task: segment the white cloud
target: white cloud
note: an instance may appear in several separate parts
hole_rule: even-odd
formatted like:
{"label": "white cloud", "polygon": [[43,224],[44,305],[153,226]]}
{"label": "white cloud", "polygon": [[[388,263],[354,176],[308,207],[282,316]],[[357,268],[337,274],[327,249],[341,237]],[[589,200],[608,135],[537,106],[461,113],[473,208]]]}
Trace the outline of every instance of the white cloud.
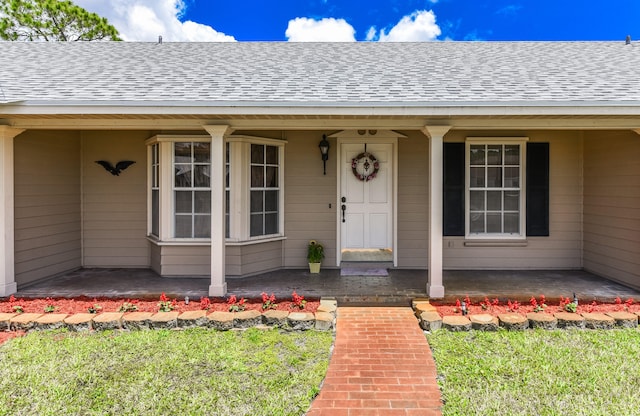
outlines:
{"label": "white cloud", "polygon": [[285,34],[288,40],[294,42],[351,42],[355,41],[355,29],[343,19],[328,18],[324,18],[320,20],[315,20],[311,18],[299,17],[289,21]]}
{"label": "white cloud", "polygon": [[185,3],[181,0],[75,0],[76,4],[107,19],[119,32],[121,37],[127,41],[157,41],[159,35],[166,41],[235,41],[234,37],[217,31],[209,26],[190,21],[180,22],[180,18],[185,9]]}
{"label": "white cloud", "polygon": [[[441,33],[440,27],[436,23],[436,17],[433,11],[422,10],[416,11],[409,15],[403,17],[395,26],[390,29],[388,33],[383,29],[380,30],[378,40],[382,42],[407,42],[430,41],[436,40]],[[368,34],[368,38],[371,33],[371,29],[376,30],[371,28]],[[376,38],[372,35],[371,39]]]}

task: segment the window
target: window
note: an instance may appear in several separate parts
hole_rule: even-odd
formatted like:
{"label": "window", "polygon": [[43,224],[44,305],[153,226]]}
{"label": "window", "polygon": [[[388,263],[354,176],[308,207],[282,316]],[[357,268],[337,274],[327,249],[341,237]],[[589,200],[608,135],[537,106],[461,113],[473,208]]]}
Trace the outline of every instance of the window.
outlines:
{"label": "window", "polygon": [[466,235],[470,237],[496,237],[507,238],[524,236],[524,221],[523,164],[525,147],[524,140],[508,141],[501,143],[491,142],[481,143],[475,140],[467,140],[467,165],[466,180],[467,184]]}
{"label": "window", "polygon": [[174,147],[174,159],[173,163],[174,171],[174,238],[210,238],[211,234],[211,174],[210,144],[202,142],[175,142]]}
{"label": "window", "polygon": [[[190,244],[205,244],[211,237],[212,192],[216,186],[211,177],[213,165],[210,137],[198,135],[157,135],[147,140],[148,150],[148,233],[154,240]],[[223,149],[225,206],[225,237],[230,244],[239,244],[265,238],[278,238],[282,237],[283,211],[282,170],[285,140],[236,135],[228,137]]]}
{"label": "window", "polygon": [[250,237],[278,234],[279,228],[279,148],[275,146],[259,144],[251,144],[251,173],[250,196]]}
{"label": "window", "polygon": [[151,152],[151,229],[150,233],[157,238],[159,237],[160,206],[159,192],[160,194],[159,181],[159,173],[160,175],[159,166],[160,166],[159,159],[159,147],[158,143],[155,143],[150,146]]}

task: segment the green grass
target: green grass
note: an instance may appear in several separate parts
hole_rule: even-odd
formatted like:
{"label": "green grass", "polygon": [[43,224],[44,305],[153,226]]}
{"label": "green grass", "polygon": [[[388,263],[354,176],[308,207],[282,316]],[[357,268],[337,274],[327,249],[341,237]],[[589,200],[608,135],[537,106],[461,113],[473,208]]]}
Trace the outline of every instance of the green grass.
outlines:
{"label": "green grass", "polygon": [[326,372],[333,336],[332,332],[281,332],[277,330],[217,331],[197,328],[183,331],[165,330],[80,334],[63,331],[34,332],[0,345],[0,415],[69,415],[167,415],[171,414],[202,415],[300,415],[304,413],[317,393]]}
{"label": "green grass", "polygon": [[640,415],[640,329],[624,330],[568,330],[546,331],[542,330],[456,333],[447,331],[437,331],[427,336],[434,355],[445,404],[443,410],[443,415]]}

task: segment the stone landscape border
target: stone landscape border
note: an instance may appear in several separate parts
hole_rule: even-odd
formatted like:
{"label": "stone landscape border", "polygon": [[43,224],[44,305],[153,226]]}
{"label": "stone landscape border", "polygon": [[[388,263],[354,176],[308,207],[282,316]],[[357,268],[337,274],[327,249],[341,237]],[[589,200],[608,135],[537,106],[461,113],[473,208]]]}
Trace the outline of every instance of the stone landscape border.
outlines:
{"label": "stone landscape border", "polygon": [[262,312],[251,310],[236,312],[210,312],[203,310],[181,312],[106,312],[98,314],[82,313],[73,314],[39,313],[0,313],[0,327],[6,330],[15,331],[43,330],[65,328],[71,331],[110,330],[116,329],[129,330],[156,329],[171,329],[197,327],[205,327],[217,330],[243,329],[253,327],[275,327],[287,330],[309,330],[313,329],[322,331],[335,330],[337,304],[336,300],[320,300],[320,305],[315,313],[300,311],[291,312],[278,310],[269,310]]}
{"label": "stone landscape border", "polygon": [[541,312],[529,312],[526,316],[516,313],[505,313],[495,316],[488,314],[474,314],[466,316],[454,315],[441,316],[437,311],[436,307],[425,301],[413,301],[412,306],[421,328],[428,331],[434,331],[442,328],[452,331],[467,331],[472,330],[495,331],[501,328],[509,330],[524,330],[530,328],[554,329],[558,328],[565,329],[573,328],[584,329],[638,328],[640,313],[633,313],[621,311],[602,313],[581,313],[559,312],[553,314]]}

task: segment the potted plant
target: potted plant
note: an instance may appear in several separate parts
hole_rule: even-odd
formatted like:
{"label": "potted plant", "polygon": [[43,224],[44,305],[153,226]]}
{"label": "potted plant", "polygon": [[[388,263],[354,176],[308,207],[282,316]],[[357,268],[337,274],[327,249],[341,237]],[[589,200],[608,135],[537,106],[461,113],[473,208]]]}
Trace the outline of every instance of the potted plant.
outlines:
{"label": "potted plant", "polygon": [[324,257],[324,249],[323,245],[319,243],[315,240],[311,240],[308,245],[307,255],[309,266],[310,273],[319,273],[321,263]]}

